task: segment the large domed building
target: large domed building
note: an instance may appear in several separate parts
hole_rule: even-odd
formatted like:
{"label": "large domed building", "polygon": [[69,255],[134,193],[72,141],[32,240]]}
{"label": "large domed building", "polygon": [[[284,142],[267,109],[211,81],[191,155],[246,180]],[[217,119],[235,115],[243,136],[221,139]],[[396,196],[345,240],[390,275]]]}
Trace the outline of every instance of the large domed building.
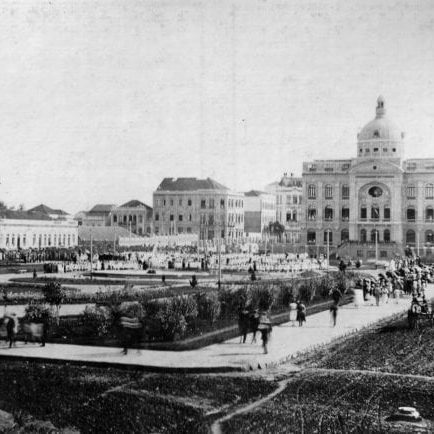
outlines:
{"label": "large domed building", "polygon": [[357,158],[345,160],[317,160],[303,163],[303,194],[305,198],[301,224],[304,243],[311,254],[325,253],[327,244],[344,255],[366,259],[386,259],[398,254],[402,254],[407,245],[421,255],[432,255],[431,247],[434,242],[434,159],[414,159],[402,161],[404,133],[386,116],[386,100],[380,96],[377,100],[375,118],[363,127],[357,137]]}

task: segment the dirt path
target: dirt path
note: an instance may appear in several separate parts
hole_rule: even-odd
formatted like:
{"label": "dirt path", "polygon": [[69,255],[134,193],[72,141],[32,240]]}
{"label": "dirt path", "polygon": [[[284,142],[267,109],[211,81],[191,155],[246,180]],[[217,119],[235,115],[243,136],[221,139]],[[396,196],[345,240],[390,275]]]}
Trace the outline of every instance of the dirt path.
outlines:
{"label": "dirt path", "polygon": [[278,387],[274,391],[262,398],[258,400],[243,407],[239,408],[232,412],[220,418],[213,422],[210,429],[212,434],[222,434],[222,424],[226,421],[238,415],[249,412],[262,405],[284,391],[287,385],[293,378],[298,373],[289,378],[285,379],[278,382]]}

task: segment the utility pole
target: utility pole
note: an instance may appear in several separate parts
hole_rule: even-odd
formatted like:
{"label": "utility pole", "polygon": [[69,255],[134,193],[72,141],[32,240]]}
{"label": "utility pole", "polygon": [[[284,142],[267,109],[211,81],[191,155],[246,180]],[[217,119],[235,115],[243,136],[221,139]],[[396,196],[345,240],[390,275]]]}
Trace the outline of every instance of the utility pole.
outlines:
{"label": "utility pole", "polygon": [[329,270],[329,248],[330,232],[330,228],[327,232],[327,273]]}
{"label": "utility pole", "polygon": [[378,232],[375,228],[375,258],[377,262],[378,260]]}
{"label": "utility pole", "polygon": [[91,260],[90,269],[90,275],[92,281],[93,263],[93,243],[92,228],[90,231],[90,262]]}

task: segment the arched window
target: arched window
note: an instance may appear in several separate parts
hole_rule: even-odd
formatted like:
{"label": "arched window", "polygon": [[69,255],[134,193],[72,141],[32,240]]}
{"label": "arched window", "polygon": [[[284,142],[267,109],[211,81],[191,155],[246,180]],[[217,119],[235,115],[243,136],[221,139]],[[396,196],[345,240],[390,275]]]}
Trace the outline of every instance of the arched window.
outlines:
{"label": "arched window", "polygon": [[333,189],[332,185],[329,184],[325,186],[325,198],[328,199],[332,199],[333,195]]}
{"label": "arched window", "polygon": [[411,207],[408,207],[406,213],[407,217],[407,221],[415,221],[416,219],[416,212],[415,208]]}
{"label": "arched window", "polygon": [[308,198],[311,199],[316,199],[316,186],[312,184],[311,183],[308,187]]}
{"label": "arched window", "polygon": [[427,184],[425,187],[425,197],[426,199],[430,199],[434,198],[434,188],[433,184]]}
{"label": "arched window", "polygon": [[405,242],[408,244],[415,244],[416,242],[416,234],[412,229],[408,230],[405,236]]}
{"label": "arched window", "polygon": [[434,234],[432,230],[427,230],[425,234],[425,242],[428,243],[433,243],[434,241]]}
{"label": "arched window", "polygon": [[374,229],[370,231],[372,232],[371,233],[370,240],[372,243],[379,242],[379,234],[378,230]]}
{"label": "arched window", "polygon": [[333,220],[333,208],[329,206],[326,206],[325,208],[324,215],[324,219],[328,221]]}
{"label": "arched window", "polygon": [[409,185],[406,190],[407,196],[408,199],[412,199],[416,198],[416,187],[413,185]]}
{"label": "arched window", "polygon": [[430,206],[428,206],[425,211],[425,217],[426,221],[433,221],[434,217],[434,211],[432,207]]}
{"label": "arched window", "polygon": [[379,208],[378,205],[373,205],[371,208],[371,219],[376,220],[378,220],[380,216]]}
{"label": "arched window", "polygon": [[344,242],[349,240],[349,233],[348,229],[343,229],[341,232],[341,242]]}
{"label": "arched window", "polygon": [[333,242],[333,234],[331,230],[329,229],[324,231],[324,244],[332,244]]}
{"label": "arched window", "polygon": [[342,199],[349,199],[350,193],[350,189],[349,185],[343,185],[342,188]]}
{"label": "arched window", "polygon": [[313,230],[308,230],[307,233],[307,243],[310,244],[316,244],[316,232]]}
{"label": "arched window", "polygon": [[314,208],[309,208],[308,211],[308,220],[312,221],[315,220],[316,220],[317,210]]}
{"label": "arched window", "polygon": [[349,220],[350,212],[349,208],[347,207],[343,207],[341,213],[342,211],[342,221],[347,221]]}
{"label": "arched window", "polygon": [[367,242],[367,233],[365,229],[361,229],[360,234],[360,242],[365,243]]}
{"label": "arched window", "polygon": [[390,241],[390,230],[386,229],[385,229],[383,233],[383,239],[385,243],[389,243]]}

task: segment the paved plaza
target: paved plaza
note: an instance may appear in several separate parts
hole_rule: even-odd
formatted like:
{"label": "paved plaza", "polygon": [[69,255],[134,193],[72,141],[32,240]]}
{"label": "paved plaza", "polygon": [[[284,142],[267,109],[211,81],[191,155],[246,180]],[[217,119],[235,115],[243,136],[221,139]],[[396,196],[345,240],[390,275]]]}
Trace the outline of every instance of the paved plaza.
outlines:
{"label": "paved plaza", "polygon": [[[208,372],[242,371],[276,365],[288,360],[292,357],[315,346],[329,343],[336,339],[355,332],[380,320],[407,311],[410,305],[410,298],[404,298],[397,301],[391,299],[389,303],[375,306],[375,302],[367,302],[362,306],[356,307],[353,303],[340,308],[336,327],[331,326],[330,312],[326,311],[308,316],[306,324],[302,327],[294,327],[287,322],[273,328],[268,354],[262,354],[261,342],[258,335],[257,343],[251,344],[251,334],[245,344],[240,344],[239,337],[225,342],[190,351],[181,351],[130,350],[127,355],[123,355],[120,348],[52,344],[48,344],[43,348],[36,345],[18,342],[16,348],[8,349],[4,343],[0,351],[0,357],[9,357],[29,359],[43,359],[49,361],[63,361],[104,366],[122,366],[139,367],[146,370]],[[434,285],[429,285],[426,291],[427,299],[434,298]]]}

